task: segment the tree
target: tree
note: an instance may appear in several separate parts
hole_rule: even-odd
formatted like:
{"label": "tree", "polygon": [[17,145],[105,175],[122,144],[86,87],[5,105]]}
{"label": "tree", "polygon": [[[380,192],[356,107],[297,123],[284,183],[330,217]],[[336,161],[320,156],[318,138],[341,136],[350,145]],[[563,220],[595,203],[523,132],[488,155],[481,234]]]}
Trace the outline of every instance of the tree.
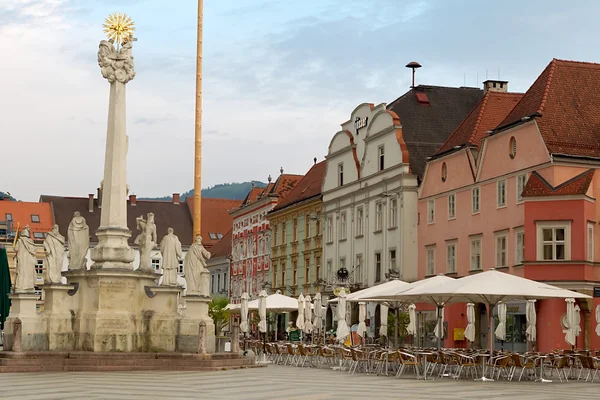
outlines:
{"label": "tree", "polygon": [[229,324],[231,312],[225,308],[229,305],[229,298],[224,296],[214,296],[209,304],[209,315],[213,320],[215,325],[216,335],[219,335],[224,328]]}

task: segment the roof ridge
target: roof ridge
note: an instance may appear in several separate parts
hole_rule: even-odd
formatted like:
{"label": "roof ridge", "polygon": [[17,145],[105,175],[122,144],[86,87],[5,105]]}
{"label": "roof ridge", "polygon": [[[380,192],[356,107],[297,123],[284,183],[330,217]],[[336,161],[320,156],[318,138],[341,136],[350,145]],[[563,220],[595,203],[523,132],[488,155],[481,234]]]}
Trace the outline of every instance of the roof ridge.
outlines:
{"label": "roof ridge", "polygon": [[540,115],[542,112],[546,104],[546,103],[549,93],[552,82],[553,75],[555,71],[556,67],[557,59],[555,58],[554,57],[549,66],[550,70],[549,71],[548,76],[540,104],[540,105],[537,111]]}
{"label": "roof ridge", "polygon": [[561,63],[570,64],[573,66],[592,66],[600,68],[600,63],[586,61],[572,60],[554,58],[554,60]]}

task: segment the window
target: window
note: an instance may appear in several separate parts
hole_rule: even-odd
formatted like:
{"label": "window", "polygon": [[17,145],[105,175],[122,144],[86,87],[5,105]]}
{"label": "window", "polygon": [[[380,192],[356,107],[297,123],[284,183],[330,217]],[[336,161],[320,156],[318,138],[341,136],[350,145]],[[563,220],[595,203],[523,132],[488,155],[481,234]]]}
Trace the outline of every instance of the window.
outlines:
{"label": "window", "polygon": [[524,233],[522,230],[516,232],[515,237],[516,249],[515,264],[519,265],[523,264],[524,258]]}
{"label": "window", "polygon": [[326,237],[328,243],[334,242],[333,241],[333,219],[332,217],[328,217],[327,222],[327,228]]}
{"label": "window", "polygon": [[442,164],[441,173],[441,178],[442,182],[445,182],[447,178],[447,166],[445,162]]}
{"label": "window", "polygon": [[179,260],[178,265],[178,274],[183,274],[183,260]]}
{"label": "window", "polygon": [[281,244],[283,245],[287,243],[286,230],[286,226],[285,222],[283,223],[282,224],[282,230],[281,236],[282,234],[281,240]]}
{"label": "window", "polygon": [[427,246],[426,249],[427,270],[426,272],[428,276],[431,276],[435,274],[435,246]]}
{"label": "window", "polygon": [[364,211],[363,207],[358,207],[357,209],[356,216],[357,214],[356,223],[356,236],[361,236],[363,235],[364,217]]}
{"label": "window", "polygon": [[6,213],[5,215],[6,221],[13,221],[13,218],[11,213]]}
{"label": "window", "polygon": [[217,275],[217,289],[216,291],[217,293],[220,292],[221,288],[221,275],[219,272]]}
{"label": "window", "polygon": [[344,174],[343,163],[339,163],[341,164],[338,164],[338,186],[343,186],[344,182]]}
{"label": "window", "polygon": [[224,272],[223,275],[223,288],[226,294],[227,292],[228,294],[228,279],[227,272]]}
{"label": "window", "polygon": [[39,215],[35,214],[32,214],[31,217],[31,222],[38,223],[40,222],[40,218]]}
{"label": "window", "polygon": [[36,265],[35,266],[35,270],[36,274],[40,275],[43,274],[44,266],[44,264],[43,259],[37,259]]}
{"label": "window", "polygon": [[219,240],[222,239],[223,235],[220,233],[218,233],[217,236]]}
{"label": "window", "polygon": [[497,205],[498,207],[502,207],[506,206],[506,181],[504,180],[499,180],[497,183]]}
{"label": "window", "polygon": [[507,267],[507,238],[506,234],[496,235],[496,268]]}
{"label": "window", "polygon": [[428,201],[428,223],[430,224],[434,223],[435,219],[435,200],[433,199],[429,200]]}
{"label": "window", "polygon": [[45,233],[41,232],[33,232],[33,238],[36,239],[44,239],[45,237]]}
{"label": "window", "polygon": [[329,282],[329,279],[331,279],[332,273],[332,261],[330,260],[328,260],[326,266],[326,272],[327,276],[323,279],[325,279],[325,281]]}
{"label": "window", "polygon": [[566,241],[567,231],[566,227],[543,227],[541,230],[542,250],[541,259],[550,261],[559,260],[567,260],[566,249]]}
{"label": "window", "polygon": [[516,187],[517,194],[517,202],[522,202],[523,200],[522,193],[526,183],[527,174],[521,174],[516,176],[516,182],[517,188]]}
{"label": "window", "polygon": [[376,254],[375,252],[375,282],[377,282],[381,281],[381,253],[377,252]]}
{"label": "window", "polygon": [[305,226],[305,239],[309,239],[311,236],[311,231],[310,216],[311,215],[307,214],[304,216]]}
{"label": "window", "polygon": [[298,221],[297,219],[293,219],[293,233],[292,231],[293,240],[294,242],[298,240]]}
{"label": "window", "polygon": [[273,228],[273,237],[275,246],[279,245],[278,244],[278,231],[277,226],[276,224]]}
{"label": "window", "polygon": [[449,273],[455,273],[456,271],[456,243],[450,243],[446,245],[447,254],[446,265],[446,272]]}
{"label": "window", "polygon": [[217,235],[214,233],[209,233],[209,238],[213,240],[216,240],[217,239]]}
{"label": "window", "polygon": [[509,143],[509,157],[512,159],[514,159],[516,155],[517,147],[516,140],[514,136],[510,138]]}
{"label": "window", "polygon": [[316,280],[320,279],[321,277],[321,258],[322,257],[319,256],[315,257],[315,276]]}
{"label": "window", "polygon": [[152,269],[155,271],[159,271],[160,267],[160,259],[152,259],[151,261]]}
{"label": "window", "polygon": [[216,293],[215,282],[215,277],[214,273],[211,277],[211,290],[210,288],[211,293]]}
{"label": "window", "polygon": [[321,235],[321,222],[320,217],[321,216],[317,215],[317,219],[315,223],[316,231],[315,235]]}
{"label": "window", "polygon": [[309,283],[310,285],[310,257],[306,257],[305,260],[305,267],[304,284],[308,285]]}
{"label": "window", "polygon": [[362,274],[363,268],[363,258],[362,254],[357,254],[356,257],[356,264],[354,270],[354,279],[356,284],[362,285],[363,283],[363,272]]}
{"label": "window", "polygon": [[471,261],[470,270],[473,271],[477,271],[482,269],[481,248],[481,238],[480,236],[472,238],[470,244]]}
{"label": "window", "polygon": [[382,144],[378,149],[378,156],[379,166],[378,170],[381,171],[385,169],[384,156],[384,147]]}
{"label": "window", "polygon": [[273,274],[272,287],[275,288],[277,287],[278,268],[278,266],[276,262],[273,266]]}
{"label": "window", "polygon": [[398,209],[397,211],[398,200],[397,198],[393,198],[391,199],[390,199],[389,220],[389,226],[390,228],[394,228],[398,226]]}
{"label": "window", "polygon": [[456,195],[453,193],[448,196],[448,219],[455,219],[456,203]]}
{"label": "window", "polygon": [[346,240],[347,238],[347,213],[342,211],[340,219],[340,232],[339,236],[340,240]]}
{"label": "window", "polygon": [[377,202],[375,205],[375,231],[379,231],[382,230],[383,205],[382,202]]}
{"label": "window", "polygon": [[594,258],[594,248],[593,244],[594,240],[594,227],[592,223],[588,223],[587,228],[587,260],[591,262],[593,262]]}
{"label": "window", "polygon": [[286,267],[285,263],[281,265],[281,282],[280,284],[282,287],[286,285]]}
{"label": "window", "polygon": [[480,212],[480,187],[476,187],[472,188],[472,213],[475,214]]}
{"label": "window", "polygon": [[390,270],[395,272],[399,272],[396,268],[396,251],[397,250],[393,249],[389,251],[390,261]]}

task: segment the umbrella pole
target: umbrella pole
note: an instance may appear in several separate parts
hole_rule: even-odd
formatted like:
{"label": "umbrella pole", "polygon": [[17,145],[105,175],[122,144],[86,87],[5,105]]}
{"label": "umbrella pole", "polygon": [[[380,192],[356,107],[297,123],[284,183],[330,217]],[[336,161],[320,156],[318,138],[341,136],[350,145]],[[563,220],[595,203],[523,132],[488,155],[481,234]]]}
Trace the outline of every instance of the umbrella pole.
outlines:
{"label": "umbrella pole", "polygon": [[437,343],[438,350],[440,350],[442,346],[442,342],[441,341],[443,329],[442,324],[442,306],[438,305],[437,306],[437,324],[438,328]]}
{"label": "umbrella pole", "polygon": [[398,322],[399,317],[398,308],[395,308],[395,339],[394,337],[395,348],[398,348],[398,339],[399,321]]}

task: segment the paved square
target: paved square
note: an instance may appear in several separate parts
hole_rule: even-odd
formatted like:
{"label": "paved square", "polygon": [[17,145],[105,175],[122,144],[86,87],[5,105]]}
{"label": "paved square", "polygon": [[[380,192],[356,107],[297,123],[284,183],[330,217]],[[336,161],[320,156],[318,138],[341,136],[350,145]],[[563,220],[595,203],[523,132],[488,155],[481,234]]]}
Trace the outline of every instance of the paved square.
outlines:
{"label": "paved square", "polygon": [[517,399],[539,400],[571,398],[581,400],[598,398],[600,383],[571,382],[567,383],[501,382],[476,382],[465,380],[438,379],[434,381],[418,381],[408,377],[398,380],[394,378],[360,374],[350,376],[343,372],[331,370],[276,366],[262,368],[213,372],[118,372],[34,373],[0,374],[0,399],[37,399],[85,399],[120,399],[190,399],[297,400],[402,399],[436,400],[441,399],[465,400],[476,399],[496,400]]}

